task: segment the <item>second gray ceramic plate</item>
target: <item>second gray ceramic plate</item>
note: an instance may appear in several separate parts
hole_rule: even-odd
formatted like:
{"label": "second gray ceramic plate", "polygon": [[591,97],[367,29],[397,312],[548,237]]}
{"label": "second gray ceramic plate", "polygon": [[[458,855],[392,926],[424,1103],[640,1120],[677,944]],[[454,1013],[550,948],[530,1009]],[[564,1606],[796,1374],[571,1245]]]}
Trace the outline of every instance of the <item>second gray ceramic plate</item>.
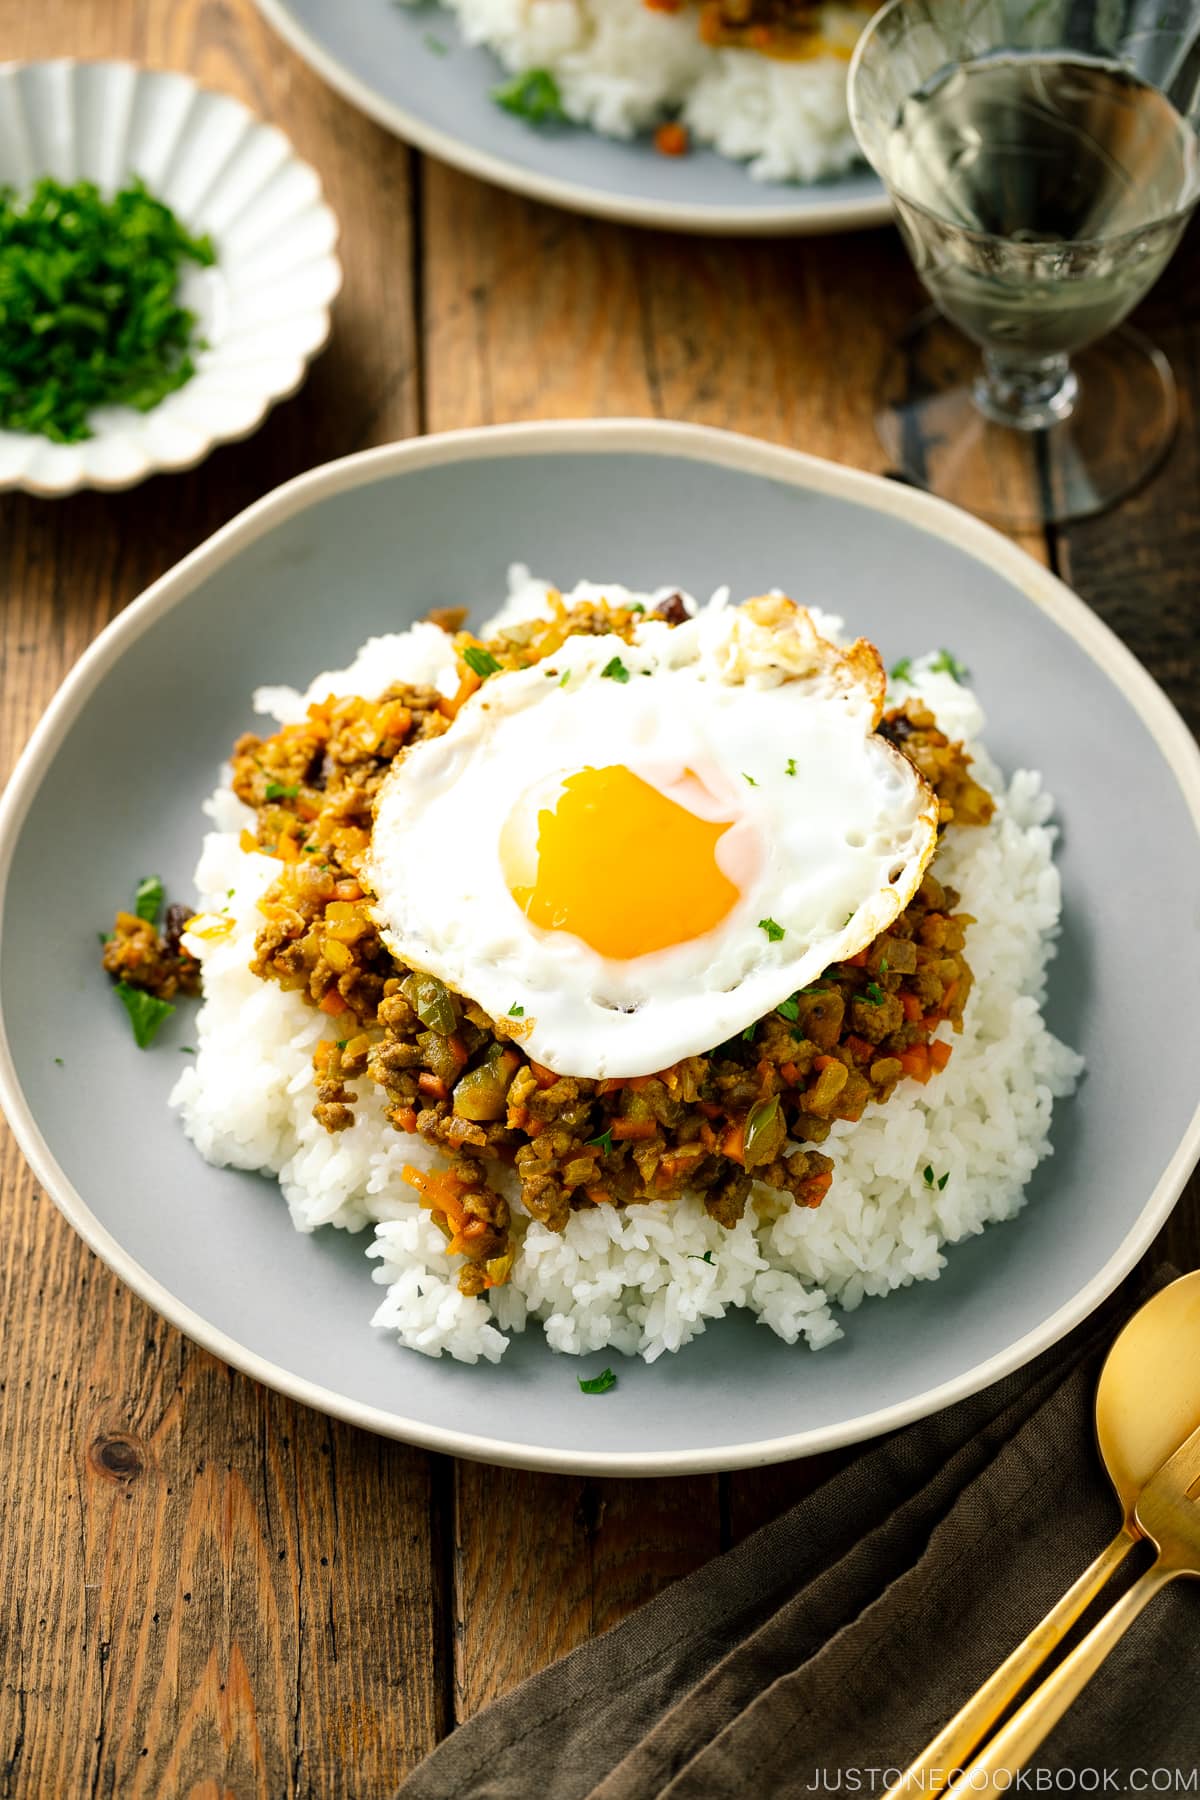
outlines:
{"label": "second gray ceramic plate", "polygon": [[[746,440],[689,427],[618,422],[509,428],[412,441],[313,471],[260,502],[169,574],[107,629],[65,684],[23,757],[0,809],[0,1097],[38,1176],[86,1239],[150,1303],[219,1355],[298,1398],[374,1429],[463,1455],[576,1471],[650,1473],[746,1466],[849,1442],[943,1406],[1030,1358],[1095,1306],[1152,1240],[1199,1152],[1200,1012],[1186,1004],[1200,978],[1200,754],[1163,695],[1097,619],[1048,573],[987,527],[908,489]],[[862,1305],[841,1342],[815,1356],[738,1317],[721,1321],[678,1357],[620,1364],[620,1385],[600,1401],[581,1396],[575,1378],[604,1364],[555,1356],[533,1332],[513,1342],[501,1365],[470,1368],[405,1352],[367,1324],[377,1298],[360,1242],[335,1232],[297,1236],[273,1180],[204,1165],[165,1105],[190,1029],[183,1009],[148,1053],[138,1052],[97,963],[96,934],[141,872],[160,869],[172,894],[189,893],[205,797],[233,738],[250,723],[249,690],[343,664],[366,635],[401,627],[434,605],[471,602],[477,618],[493,608],[514,559],[565,585],[583,576],[749,594],[774,585],[843,614],[892,658],[946,644],[968,663],[989,717],[988,744],[1004,767],[1039,767],[1060,804],[1066,928],[1051,980],[1050,1024],[1089,1061],[1081,1091],[1055,1112],[1055,1156],[1038,1171],[1021,1217],[951,1251],[944,1277]]]}
{"label": "second gray ceramic plate", "polygon": [[880,181],[865,167],[813,184],[762,183],[752,179],[743,165],[702,149],[680,159],[660,156],[646,137],[628,143],[576,128],[533,128],[494,105],[490,94],[504,74],[491,52],[462,43],[452,15],[434,5],[400,4],[387,0],[258,0],[261,12],[327,82],[382,125],[431,154],[484,179],[536,199],[605,218],[675,230],[730,234],[781,235],[841,231],[886,223],[892,214]]}

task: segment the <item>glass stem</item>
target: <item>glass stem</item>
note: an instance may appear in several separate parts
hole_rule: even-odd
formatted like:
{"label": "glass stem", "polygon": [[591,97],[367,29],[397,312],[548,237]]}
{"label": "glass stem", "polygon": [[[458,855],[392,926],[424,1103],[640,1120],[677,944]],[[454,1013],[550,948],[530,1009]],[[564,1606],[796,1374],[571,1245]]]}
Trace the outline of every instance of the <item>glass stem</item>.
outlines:
{"label": "glass stem", "polygon": [[1078,397],[1078,381],[1065,354],[1033,359],[985,348],[983,354],[984,370],[972,387],[975,405],[987,418],[999,424],[1027,431],[1047,429],[1070,417]]}

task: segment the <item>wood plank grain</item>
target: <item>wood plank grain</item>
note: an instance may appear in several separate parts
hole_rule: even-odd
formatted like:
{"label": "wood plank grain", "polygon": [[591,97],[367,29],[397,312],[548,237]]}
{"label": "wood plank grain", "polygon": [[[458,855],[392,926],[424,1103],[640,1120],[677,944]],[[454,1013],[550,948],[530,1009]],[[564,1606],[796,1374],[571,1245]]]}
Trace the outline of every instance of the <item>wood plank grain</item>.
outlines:
{"label": "wood plank grain", "polygon": [[[0,1795],[261,1796],[385,1795],[445,1727],[438,1459],[355,1432],[274,1396],[194,1348],[135,1299],[90,1255],[36,1187],[6,1133],[0,1166],[7,1221],[0,1257],[0,1467]],[[409,433],[418,426],[409,152],[332,97],[268,32],[249,0],[51,0],[37,9],[0,0],[0,39],[6,55],[123,55],[187,70],[274,118],[317,165],[341,223],[346,282],[331,344],[299,397],[279,409],[251,442],[219,450],[201,469],[113,497],[86,495],[57,505],[14,496],[0,500],[5,607],[0,614],[0,760],[5,770],[71,663],[98,629],[153,578],[259,494],[316,461]]]}
{"label": "wood plank grain", "polygon": [[[425,254],[426,420],[429,431],[531,418],[643,416],[679,419],[747,433],[874,472],[887,473],[887,459],[874,428],[875,403],[882,376],[906,325],[926,301],[897,235],[888,230],[819,240],[750,241],[739,243],[633,230],[576,218],[488,188],[436,163],[422,164]],[[1015,459],[996,483],[1023,492],[1023,466]],[[1026,531],[1017,537],[1041,561],[1047,557],[1043,533]]]}

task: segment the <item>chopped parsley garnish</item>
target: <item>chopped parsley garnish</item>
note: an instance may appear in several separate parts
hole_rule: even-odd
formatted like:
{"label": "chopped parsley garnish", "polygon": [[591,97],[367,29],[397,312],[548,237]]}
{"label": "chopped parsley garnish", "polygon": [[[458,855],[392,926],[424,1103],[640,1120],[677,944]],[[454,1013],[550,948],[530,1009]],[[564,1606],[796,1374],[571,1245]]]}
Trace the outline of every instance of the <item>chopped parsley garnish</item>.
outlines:
{"label": "chopped parsley garnish", "polygon": [[483,680],[500,671],[502,666],[493,655],[481,646],[469,645],[462,651],[463,659],[471,671]]}
{"label": "chopped parsley garnish", "polygon": [[587,1141],[590,1146],[599,1148],[605,1156],[612,1151],[613,1141],[611,1128],[607,1128],[599,1136]]}
{"label": "chopped parsley garnish", "polygon": [[748,773],[742,771],[743,778],[747,783],[748,785],[757,786],[758,784],[757,780]]}
{"label": "chopped parsley garnish", "polygon": [[299,784],[284,784],[272,780],[267,783],[265,796],[268,801],[280,799],[292,799],[298,797],[299,791]]}
{"label": "chopped parsley garnish", "polygon": [[618,656],[614,656],[601,672],[601,677],[613,679],[621,683],[629,682],[630,676],[629,671]]}
{"label": "chopped parsley garnish", "polygon": [[758,920],[759,928],[764,931],[769,942],[779,942],[785,935],[785,929],[770,917]]}
{"label": "chopped parsley garnish", "polygon": [[64,444],[91,438],[90,413],[99,406],[124,405],[145,413],[192,377],[195,315],[176,301],[182,263],[212,265],[216,256],[210,238],[189,236],[171,211],[134,179],[109,200],[89,181],[66,185],[46,176],[23,199],[8,187],[0,190],[0,428],[35,433]]}
{"label": "chopped parsley garnish", "polygon": [[931,1187],[934,1185],[934,1174],[931,1165],[927,1164],[923,1171],[923,1176],[926,1186]]}
{"label": "chopped parsley garnish", "polygon": [[896,662],[889,672],[889,679],[894,682],[911,684],[912,657],[904,657]]}
{"label": "chopped parsley garnish", "polygon": [[937,1185],[939,1191],[945,1190],[949,1177],[948,1171],[938,1178]]}
{"label": "chopped parsley garnish", "polygon": [[757,1021],[744,1028],[740,1035],[743,1042],[754,1042],[757,1029]]}
{"label": "chopped parsley garnish", "polygon": [[508,112],[535,125],[565,121],[566,117],[557,81],[548,70],[540,68],[521,72],[508,82],[491,90],[491,97],[495,103]]}
{"label": "chopped parsley garnish", "polygon": [[508,1016],[514,1018],[519,1019],[524,1017],[524,1006],[514,1003],[509,1009]]}
{"label": "chopped parsley garnish", "polygon": [[135,895],[135,912],[137,917],[152,924],[156,922],[164,899],[164,885],[158,876],[146,876],[139,881]]}
{"label": "chopped parsley garnish", "polygon": [[793,1022],[797,1020],[799,1011],[797,998],[793,996],[784,1000],[777,1006],[776,1011],[788,1021]]}
{"label": "chopped parsley garnish", "polygon": [[969,669],[955,658],[949,650],[942,648],[929,665],[931,672],[944,672],[950,675],[960,685],[969,678]]}
{"label": "chopped parsley garnish", "polygon": [[609,1391],[617,1385],[617,1378],[611,1368],[607,1368],[594,1378],[577,1378],[580,1390],[586,1394],[602,1394]]}
{"label": "chopped parsley garnish", "polygon": [[787,763],[785,773],[789,776],[795,776],[797,772],[797,765],[795,757],[789,757]]}
{"label": "chopped parsley garnish", "polygon": [[934,1172],[931,1165],[927,1164],[923,1171],[923,1176],[926,1186],[931,1189],[936,1186],[939,1192],[944,1190],[949,1180],[949,1172],[944,1173],[941,1177],[935,1179]]}
{"label": "chopped parsley garnish", "polygon": [[689,1259],[696,1260],[701,1260],[710,1265],[714,1265],[714,1258],[711,1250],[706,1250],[702,1255],[698,1253],[688,1253]]}
{"label": "chopped parsley garnish", "polygon": [[866,987],[864,997],[868,1003],[875,1007],[881,1005],[885,1002],[886,996],[884,990],[875,982],[869,982]]}
{"label": "chopped parsley garnish", "polygon": [[176,1011],[174,1006],[124,982],[118,982],[114,990],[127,1011],[138,1047],[144,1049],[150,1045],[162,1023]]}

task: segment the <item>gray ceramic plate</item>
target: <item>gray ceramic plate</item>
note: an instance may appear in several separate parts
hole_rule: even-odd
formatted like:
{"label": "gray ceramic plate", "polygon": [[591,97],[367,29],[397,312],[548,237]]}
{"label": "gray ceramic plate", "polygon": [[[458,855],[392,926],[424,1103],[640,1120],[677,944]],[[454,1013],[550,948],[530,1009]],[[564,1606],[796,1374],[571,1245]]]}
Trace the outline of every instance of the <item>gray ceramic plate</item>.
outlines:
{"label": "gray ceramic plate", "polygon": [[[106,630],[69,677],[28,747],[0,807],[0,1097],[38,1177],[91,1245],[150,1303],[221,1357],[302,1400],[374,1429],[461,1454],[551,1469],[651,1473],[753,1465],[852,1441],[944,1406],[1030,1358],[1094,1308],[1151,1241],[1200,1151],[1200,1011],[1179,1001],[1200,991],[1200,753],[1164,697],[1113,636],[1054,578],[990,528],[912,490],[740,438],[681,425],[618,423],[520,426],[420,440],[360,455],[304,475],[257,504],[168,574]],[[342,664],[367,634],[398,628],[437,604],[494,604],[508,563],[519,559],[566,585],[581,576],[754,593],[774,584],[841,612],[892,657],[946,643],[972,667],[1000,762],[1041,768],[1061,806],[1066,931],[1051,983],[1051,1025],[1089,1058],[1083,1088],[1055,1112],[1055,1157],[1038,1171],[1023,1215],[952,1251],[943,1279],[862,1306],[843,1341],[818,1355],[788,1347],[745,1318],[723,1320],[676,1358],[621,1364],[619,1386],[601,1401],[580,1396],[575,1377],[604,1365],[554,1356],[535,1333],[515,1340],[500,1366],[470,1368],[405,1352],[366,1323],[378,1296],[359,1242],[336,1232],[297,1236],[273,1181],[205,1166],[165,1106],[189,1032],[185,1008],[149,1053],[139,1052],[97,966],[96,934],[139,872],[162,870],[171,893],[189,893],[205,797],[231,740],[250,722],[249,689]],[[1153,1021],[1154,1061],[1148,1065],[1138,1021]]]}
{"label": "gray ceramic plate", "polygon": [[491,53],[461,44],[452,16],[432,4],[409,6],[394,0],[257,0],[263,14],[330,85],[388,129],[440,159],[498,185],[570,209],[630,223],[706,233],[776,235],[830,232],[884,223],[892,216],[880,182],[865,168],[813,185],[769,184],[753,181],[743,166],[704,150],[676,160],[658,155],[648,141],[618,142],[581,129],[532,128],[495,106],[489,94],[503,75]]}

